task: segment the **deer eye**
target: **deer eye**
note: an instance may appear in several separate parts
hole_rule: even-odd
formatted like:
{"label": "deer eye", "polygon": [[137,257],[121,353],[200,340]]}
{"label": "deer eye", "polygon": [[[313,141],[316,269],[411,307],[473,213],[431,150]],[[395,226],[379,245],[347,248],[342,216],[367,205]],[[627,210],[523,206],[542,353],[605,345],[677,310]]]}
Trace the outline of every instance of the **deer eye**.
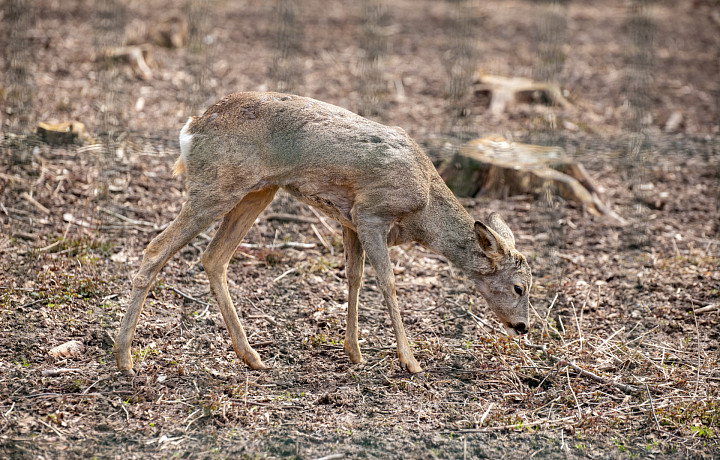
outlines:
{"label": "deer eye", "polygon": [[514,285],[514,291],[517,295],[522,296],[524,291],[522,286],[518,285]]}

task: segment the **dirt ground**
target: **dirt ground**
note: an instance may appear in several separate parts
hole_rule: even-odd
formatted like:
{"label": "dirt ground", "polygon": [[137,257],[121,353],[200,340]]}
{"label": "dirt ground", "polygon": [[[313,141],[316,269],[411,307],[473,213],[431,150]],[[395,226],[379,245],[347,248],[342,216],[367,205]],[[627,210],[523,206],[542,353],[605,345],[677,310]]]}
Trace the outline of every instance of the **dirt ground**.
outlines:
{"label": "dirt ground", "polygon": [[[584,458],[673,457],[716,458],[720,455],[720,142],[720,9],[716,1],[666,2],[387,1],[110,1],[8,0],[2,4],[0,111],[0,453],[3,458]],[[453,155],[464,139],[489,134],[562,147],[583,164],[604,190],[604,201],[629,223],[620,227],[554,195],[461,199],[478,220],[497,210],[506,218],[534,272],[532,331],[522,340],[507,337],[469,281],[444,259],[416,245],[393,248],[398,295],[408,336],[424,372],[412,376],[399,368],[389,319],[369,265],[361,295],[360,322],[363,364],[351,364],[342,351],[347,303],[341,228],[281,191],[238,249],[228,272],[230,291],[250,340],[270,369],[253,372],[237,360],[199,260],[214,226],[170,259],[148,296],[133,345],[136,376],[116,372],[112,345],[144,247],[179,211],[184,195],[183,180],[170,174],[178,149],[177,133],[186,119],[233,90],[287,90],[333,103],[408,131],[436,162]],[[571,105],[560,109],[534,101],[515,104],[502,114],[491,114],[474,81],[479,73],[553,80],[562,86]],[[38,122],[83,121],[89,135],[81,144],[50,145],[33,132]],[[148,69],[104,53],[122,45],[146,47]],[[187,35],[179,47],[162,46],[160,35],[168,24],[187,24]],[[82,343],[83,351],[53,358],[50,350],[73,339]]]}

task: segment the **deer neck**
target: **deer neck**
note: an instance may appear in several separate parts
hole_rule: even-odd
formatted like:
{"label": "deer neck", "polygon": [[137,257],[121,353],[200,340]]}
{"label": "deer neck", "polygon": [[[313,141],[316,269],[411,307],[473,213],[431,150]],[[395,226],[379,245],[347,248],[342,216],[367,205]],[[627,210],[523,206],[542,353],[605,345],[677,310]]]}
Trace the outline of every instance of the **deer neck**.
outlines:
{"label": "deer neck", "polygon": [[467,273],[477,273],[491,270],[491,263],[480,250],[474,230],[474,220],[445,184],[439,176],[432,183],[430,198],[428,204],[418,216],[416,223],[415,240],[429,249],[446,257],[451,263]]}

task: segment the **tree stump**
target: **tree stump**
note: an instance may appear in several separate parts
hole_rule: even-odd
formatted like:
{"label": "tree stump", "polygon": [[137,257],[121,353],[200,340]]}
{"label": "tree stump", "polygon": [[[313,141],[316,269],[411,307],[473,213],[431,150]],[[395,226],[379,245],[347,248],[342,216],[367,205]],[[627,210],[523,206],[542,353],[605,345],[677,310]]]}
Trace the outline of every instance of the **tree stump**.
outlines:
{"label": "tree stump", "polygon": [[151,69],[148,64],[152,62],[152,57],[150,45],[141,45],[139,46],[125,46],[110,48],[106,49],[100,58],[118,61],[123,61],[129,63],[133,70],[136,76],[144,80],[148,80],[152,79],[153,74]]}
{"label": "tree stump", "polygon": [[511,142],[501,137],[491,137],[471,141],[463,146],[458,154],[443,163],[438,170],[447,184],[457,196],[465,197],[488,196],[500,199],[515,195],[532,194],[536,196],[547,195],[557,195],[577,203],[592,214],[605,216],[619,225],[625,225],[625,221],[602,202],[599,197],[601,191],[581,164],[570,159],[561,147],[549,147]]}
{"label": "tree stump", "polygon": [[189,29],[188,22],[185,18],[178,16],[170,16],[161,23],[160,23],[153,35],[157,45],[169,48],[182,48],[187,41],[188,29]]}
{"label": "tree stump", "polygon": [[500,114],[511,108],[515,102],[536,103],[548,105],[554,105],[566,108],[572,106],[564,96],[559,86],[552,83],[537,82],[530,79],[518,77],[505,77],[490,75],[479,75],[474,87],[475,93],[487,96],[490,100],[489,111],[494,114]]}
{"label": "tree stump", "polygon": [[51,123],[39,122],[36,129],[38,135],[45,143],[56,145],[70,144],[87,140],[89,137],[86,132],[84,124],[80,122],[74,121],[73,122]]}

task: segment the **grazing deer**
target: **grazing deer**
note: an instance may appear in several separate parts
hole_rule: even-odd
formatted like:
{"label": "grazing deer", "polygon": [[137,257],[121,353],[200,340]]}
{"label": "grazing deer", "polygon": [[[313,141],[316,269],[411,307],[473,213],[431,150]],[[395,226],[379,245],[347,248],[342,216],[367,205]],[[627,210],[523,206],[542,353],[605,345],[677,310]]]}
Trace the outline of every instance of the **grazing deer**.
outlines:
{"label": "grazing deer", "polygon": [[411,352],[401,319],[388,247],[414,241],[446,257],[476,282],[479,290],[511,335],[525,334],[528,329],[528,294],[533,277],[525,257],[516,250],[514,236],[497,212],[490,215],[485,223],[475,221],[452,194],[420,147],[400,128],[384,126],[336,106],[303,97],[269,92],[238,92],[223,98],[199,117],[191,117],[179,134],[181,153],[173,173],[187,172],[187,199],[177,217],[146,248],[140,269],[133,280],[129,304],[115,343],[118,369],[132,374],[131,344],[144,301],[154,278],[169,258],[220,217],[224,219],[201,259],[237,355],[253,369],[265,368],[257,352],[250,346],[229,294],[226,277],[227,267],[237,247],[261,211],[270,203],[280,187],[304,202],[319,209],[342,225],[349,293],[344,348],[354,364],[363,361],[358,341],[358,298],[366,255],[376,272],[377,282],[390,314],[400,365],[413,374],[422,370]]}

